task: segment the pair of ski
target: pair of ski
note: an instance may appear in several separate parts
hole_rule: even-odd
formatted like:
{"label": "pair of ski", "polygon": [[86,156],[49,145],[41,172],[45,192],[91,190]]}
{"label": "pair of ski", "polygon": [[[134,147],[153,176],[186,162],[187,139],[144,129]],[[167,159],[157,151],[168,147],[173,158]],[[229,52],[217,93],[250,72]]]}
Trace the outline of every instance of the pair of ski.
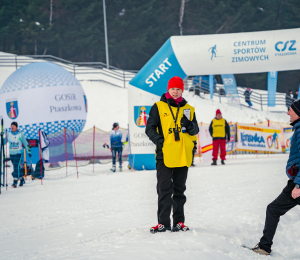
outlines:
{"label": "pair of ski", "polygon": [[1,193],[1,186],[3,186],[4,188],[5,182],[5,157],[4,140],[3,122],[3,117],[1,120],[1,141],[0,139],[1,144],[0,151],[0,195]]}

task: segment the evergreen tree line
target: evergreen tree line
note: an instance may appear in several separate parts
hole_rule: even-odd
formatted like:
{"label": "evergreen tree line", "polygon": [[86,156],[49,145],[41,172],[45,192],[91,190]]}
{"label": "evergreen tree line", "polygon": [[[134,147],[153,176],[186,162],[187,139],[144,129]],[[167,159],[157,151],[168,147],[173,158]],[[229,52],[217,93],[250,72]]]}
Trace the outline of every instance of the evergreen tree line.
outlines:
{"label": "evergreen tree line", "polygon": [[[110,65],[127,70],[139,70],[153,55],[171,35],[195,35],[246,32],[295,28],[300,28],[300,0],[294,0],[141,0],[106,0],[106,11]],[[24,55],[45,54],[57,56],[72,61],[97,61],[106,62],[103,11],[103,0],[0,0],[0,51]],[[238,85],[247,87],[263,89],[267,89],[267,73],[257,73],[253,74],[237,74],[236,77]],[[285,92],[289,89],[295,90],[298,86],[300,81],[300,71],[291,71],[287,72],[279,72],[278,81],[278,90]],[[183,14],[179,11],[184,3]]]}

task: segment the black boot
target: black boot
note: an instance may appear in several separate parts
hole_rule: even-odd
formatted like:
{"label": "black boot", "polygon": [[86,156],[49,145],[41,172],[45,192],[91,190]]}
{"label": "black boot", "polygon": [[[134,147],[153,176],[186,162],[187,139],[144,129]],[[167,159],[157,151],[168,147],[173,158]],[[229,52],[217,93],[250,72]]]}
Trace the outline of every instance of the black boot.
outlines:
{"label": "black boot", "polygon": [[12,186],[14,188],[18,187],[17,186],[17,184],[18,180],[16,179],[17,180],[14,179]]}
{"label": "black boot", "polygon": [[23,186],[24,183],[25,185],[25,181],[23,177],[20,179],[20,183],[19,186]]}
{"label": "black boot", "polygon": [[217,161],[218,160],[214,159],[212,164],[210,165],[217,165]]}
{"label": "black boot", "polygon": [[224,165],[225,165],[225,164],[224,160],[221,160],[221,164]]}

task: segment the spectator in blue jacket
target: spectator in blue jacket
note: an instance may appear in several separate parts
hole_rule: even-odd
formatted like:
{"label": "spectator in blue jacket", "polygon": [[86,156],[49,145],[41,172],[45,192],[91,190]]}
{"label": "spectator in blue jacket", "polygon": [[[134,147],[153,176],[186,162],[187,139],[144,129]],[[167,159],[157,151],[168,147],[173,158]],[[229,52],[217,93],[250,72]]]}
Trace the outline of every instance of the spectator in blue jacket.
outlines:
{"label": "spectator in blue jacket", "polygon": [[290,121],[293,128],[294,133],[292,137],[291,143],[290,154],[287,162],[286,169],[286,173],[289,179],[287,186],[283,190],[281,194],[271,203],[267,207],[265,225],[263,232],[263,235],[259,242],[252,250],[257,253],[263,255],[269,255],[271,252],[271,247],[273,243],[273,240],[280,217],[294,207],[300,204],[300,174],[299,170],[300,164],[300,100],[296,100],[298,101],[294,101],[289,109],[288,114],[290,117]]}
{"label": "spectator in blue jacket", "polygon": [[112,130],[110,133],[110,139],[112,155],[112,167],[111,171],[115,172],[116,170],[116,157],[118,154],[119,162],[119,168],[121,172],[122,170],[122,152],[123,148],[122,137],[122,133],[119,129],[119,124],[114,122]]}

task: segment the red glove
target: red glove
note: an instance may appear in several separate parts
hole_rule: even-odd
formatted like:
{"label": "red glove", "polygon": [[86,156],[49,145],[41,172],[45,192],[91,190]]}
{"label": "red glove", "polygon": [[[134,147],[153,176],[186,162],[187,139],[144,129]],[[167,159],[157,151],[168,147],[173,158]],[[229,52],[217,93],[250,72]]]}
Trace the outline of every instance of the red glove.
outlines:
{"label": "red glove", "polygon": [[299,172],[299,168],[295,166],[295,163],[288,171],[289,175],[292,176],[297,176],[298,172]]}

